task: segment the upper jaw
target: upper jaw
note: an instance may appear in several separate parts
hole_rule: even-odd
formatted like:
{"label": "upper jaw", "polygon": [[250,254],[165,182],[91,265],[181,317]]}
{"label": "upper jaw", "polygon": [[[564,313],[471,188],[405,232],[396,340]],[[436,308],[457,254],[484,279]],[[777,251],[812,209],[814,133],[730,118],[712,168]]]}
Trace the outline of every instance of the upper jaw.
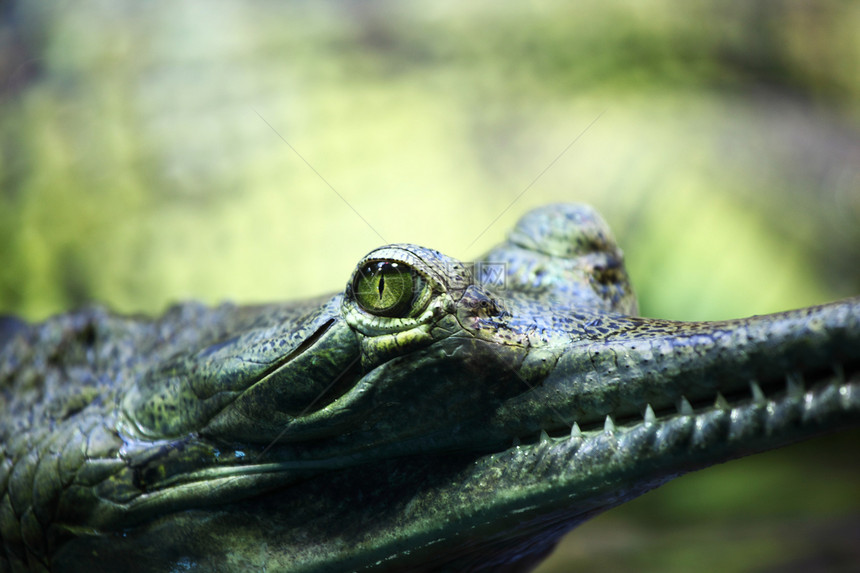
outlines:
{"label": "upper jaw", "polygon": [[852,373],[860,364],[860,299],[851,299],[828,305],[749,319],[708,323],[686,323],[606,315],[607,334],[586,336],[561,347],[531,348],[522,368],[526,371],[538,361],[558,356],[549,372],[532,391],[507,401],[496,417],[497,423],[520,435],[535,434],[542,430],[561,432],[576,423],[583,428],[602,426],[608,416],[615,420],[642,420],[648,411],[665,414],[678,412],[703,411],[712,406],[789,392],[801,392],[822,380],[831,380],[839,372]]}

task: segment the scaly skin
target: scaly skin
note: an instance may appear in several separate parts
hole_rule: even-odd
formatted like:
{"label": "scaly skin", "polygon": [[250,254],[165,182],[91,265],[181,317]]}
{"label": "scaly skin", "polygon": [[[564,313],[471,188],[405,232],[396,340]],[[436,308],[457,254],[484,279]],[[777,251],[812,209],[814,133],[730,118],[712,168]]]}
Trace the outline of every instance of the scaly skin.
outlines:
{"label": "scaly skin", "polygon": [[96,308],[60,316],[34,327],[10,319],[0,325],[0,363],[2,462],[0,469],[0,571],[240,571],[267,568],[271,571],[517,571],[530,569],[576,524],[690,470],[860,423],[860,298],[764,317],[708,323],[688,323],[639,318],[618,247],[600,217],[588,207],[557,205],[531,212],[485,260],[507,268],[504,285],[475,281],[487,268],[468,266],[432,250],[410,245],[383,246],[360,262],[344,293],[299,303],[250,307],[179,305],[157,319],[118,317]]}

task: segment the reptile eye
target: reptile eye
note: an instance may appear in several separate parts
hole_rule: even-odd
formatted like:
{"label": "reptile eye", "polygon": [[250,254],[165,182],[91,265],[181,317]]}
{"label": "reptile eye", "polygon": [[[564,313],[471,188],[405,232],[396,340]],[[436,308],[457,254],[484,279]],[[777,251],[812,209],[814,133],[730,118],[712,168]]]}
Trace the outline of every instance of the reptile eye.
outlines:
{"label": "reptile eye", "polygon": [[374,315],[386,317],[402,317],[407,315],[411,309],[415,284],[414,271],[405,264],[391,261],[370,261],[358,270],[352,283],[356,301],[362,309]]}

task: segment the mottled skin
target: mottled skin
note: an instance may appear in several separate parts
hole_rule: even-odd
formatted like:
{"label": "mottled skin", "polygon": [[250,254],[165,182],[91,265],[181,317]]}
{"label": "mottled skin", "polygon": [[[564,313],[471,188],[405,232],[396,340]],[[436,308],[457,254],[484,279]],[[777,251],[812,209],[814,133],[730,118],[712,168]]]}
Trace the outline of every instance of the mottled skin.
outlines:
{"label": "mottled skin", "polygon": [[[435,251],[407,244],[379,248],[360,262],[344,293],[304,302],[250,307],[178,305],[158,319],[116,316],[97,308],[59,316],[34,327],[8,318],[0,324],[1,451],[0,482],[0,571],[350,571],[515,571],[531,569],[574,525],[689,470],[860,423],[860,298],[769,316],[710,323],[688,323],[640,318],[619,251],[605,223],[587,206],[554,205],[527,214],[507,239],[482,260],[506,266],[505,284],[497,282],[499,267],[467,266]],[[384,260],[415,270],[415,294],[396,316],[378,316],[356,301],[363,269]]]}

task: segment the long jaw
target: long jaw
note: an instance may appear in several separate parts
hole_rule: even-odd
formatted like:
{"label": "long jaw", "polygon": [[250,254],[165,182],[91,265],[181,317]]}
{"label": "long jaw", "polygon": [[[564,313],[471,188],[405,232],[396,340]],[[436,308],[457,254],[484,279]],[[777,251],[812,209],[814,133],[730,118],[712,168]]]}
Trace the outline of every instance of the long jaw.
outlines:
{"label": "long jaw", "polygon": [[[488,555],[498,564],[544,554],[564,532],[590,517],[641,494],[681,474],[832,431],[860,425],[860,299],[790,313],[722,323],[692,325],[691,339],[681,341],[702,366],[693,373],[681,365],[664,383],[657,394],[668,398],[648,403],[648,384],[654,381],[646,370],[623,383],[591,387],[583,376],[572,376],[562,359],[556,364],[562,378],[549,379],[500,415],[500,420],[531,414],[538,424],[523,423],[511,449],[482,457],[431,494],[434,504],[458,508],[452,514],[431,513],[414,517],[410,527],[415,543],[409,554],[410,563],[433,564],[437,555],[445,554],[445,564],[465,569],[487,563]],[[706,339],[698,350],[693,343],[708,328],[723,332],[745,327],[747,344],[735,348],[735,355],[702,351],[713,346]],[[368,558],[404,559],[394,545],[375,549]],[[614,350],[644,343],[659,346],[655,338],[621,337]],[[624,370],[624,361],[615,356],[614,367]],[[576,419],[568,425],[558,421]]]}
{"label": "long jaw", "polygon": [[[812,433],[850,423],[857,416],[855,380],[860,366],[860,308],[855,300],[802,311],[722,323],[677,323],[615,317],[616,334],[595,340],[576,332],[577,340],[558,350],[551,374],[540,379],[512,376],[515,369],[528,372],[529,364],[501,364],[509,355],[477,340],[468,354],[499,361],[495,374],[508,374],[507,400],[487,389],[481,400],[485,406],[496,400],[495,416],[457,419],[454,413],[468,414],[450,407],[419,435],[404,434],[395,442],[378,441],[380,430],[372,423],[365,432],[356,432],[352,442],[318,443],[308,452],[287,444],[253,452],[243,460],[221,460],[213,467],[186,475],[161,493],[153,490],[140,504],[141,515],[149,515],[148,506],[191,506],[208,500],[209,485],[217,485],[219,502],[283,486],[325,471],[346,468],[359,463],[358,450],[367,464],[420,452],[425,456],[471,451],[473,456],[489,456],[511,442],[521,445],[513,452],[543,452],[550,445],[563,444],[562,450],[554,450],[565,465],[572,445],[591,451],[613,452],[612,471],[625,455],[633,476],[644,461],[643,449],[652,448],[666,457],[652,463],[666,476],[803,438]],[[378,395],[402,407],[388,413],[391,417],[413,401],[422,406],[455,395],[463,379],[439,390],[444,396],[413,391]],[[343,395],[344,409],[355,400],[366,400],[365,410],[381,399],[370,390],[375,380],[369,379]],[[380,376],[394,392],[412,373],[402,365]],[[419,425],[420,409],[384,423]],[[528,359],[537,361],[541,349],[536,347]],[[671,454],[685,467],[675,469]],[[491,376],[491,369],[484,365],[483,376]],[[165,460],[159,458],[156,469],[164,467]],[[582,462],[575,458],[574,466],[580,471]],[[597,465],[586,473],[600,473]]]}
{"label": "long jaw", "polygon": [[[806,387],[800,391],[793,376],[786,380],[783,389],[738,399],[727,405],[697,408],[693,413],[674,412],[572,431],[563,436],[537,435],[533,441],[475,459],[470,455],[413,457],[365,465],[330,473],[288,488],[219,508],[178,512],[137,532],[136,543],[151,548],[152,571],[187,561],[217,568],[235,555],[256,555],[266,563],[287,563],[297,571],[359,571],[514,570],[543,556],[566,531],[590,517],[651,489],[682,473],[857,423],[860,418],[860,370],[847,364],[826,376],[805,379]],[[65,548],[63,558],[89,555],[95,550],[107,558],[134,566],[120,538],[98,538]],[[177,558],[160,549],[185,527],[196,527],[206,522],[208,542],[199,548],[190,546]],[[366,508],[373,508],[373,519],[367,520]]]}
{"label": "long jaw", "polygon": [[[578,425],[565,435],[552,436],[544,432],[505,451],[482,457],[421,499],[421,507],[452,507],[452,512],[414,510],[407,525],[391,523],[383,511],[379,517],[384,526],[397,528],[389,533],[391,543],[369,543],[379,531],[367,531],[367,551],[344,551],[342,563],[376,563],[385,571],[385,563],[409,563],[410,570],[432,571],[444,564],[454,570],[478,570],[543,556],[565,532],[594,515],[650,490],[683,473],[858,424],[860,417],[860,368],[855,364],[837,364],[831,373],[805,379],[805,387],[801,387],[795,374],[785,376],[782,389],[753,387],[747,396],[679,412],[656,413],[649,410],[639,420],[614,421],[609,416],[601,426],[581,430]],[[349,539],[353,547],[361,547],[366,538],[347,531],[339,541]],[[399,550],[399,537],[410,535],[410,551]]]}
{"label": "long jaw", "polygon": [[[278,470],[304,471],[296,466],[263,473],[273,480],[262,496],[242,496],[255,477],[230,476],[205,488],[208,476],[202,476],[200,498],[215,489],[222,503],[176,511],[140,526],[128,540],[135,548],[152,547],[152,571],[173,568],[180,562],[157,548],[172,545],[176,531],[195,530],[206,523],[207,538],[181,549],[180,557],[214,568],[234,555],[259,555],[262,563],[285,563],[301,571],[379,570],[499,570],[503,566],[532,562],[549,550],[563,533],[589,517],[636,496],[684,472],[859,423],[860,412],[860,298],[806,310],[725,323],[689,324],[605,316],[602,326],[590,320],[551,340],[552,367],[526,389],[507,364],[505,352],[485,355],[503,361],[492,371],[485,365],[479,373],[492,383],[494,373],[508,376],[508,398],[489,393],[499,407],[481,426],[442,424],[468,434],[468,428],[482,430],[496,448],[440,450],[431,442],[393,458],[379,457],[293,481]],[[81,537],[57,556],[72,561],[97,551],[112,563],[128,562],[124,542],[113,536]],[[523,378],[547,355],[533,346],[522,361],[512,363]],[[412,390],[399,397],[397,404],[422,403]],[[392,361],[390,374],[410,375]],[[415,415],[406,413],[400,422],[414,422]],[[445,397],[459,387],[452,382]]]}

